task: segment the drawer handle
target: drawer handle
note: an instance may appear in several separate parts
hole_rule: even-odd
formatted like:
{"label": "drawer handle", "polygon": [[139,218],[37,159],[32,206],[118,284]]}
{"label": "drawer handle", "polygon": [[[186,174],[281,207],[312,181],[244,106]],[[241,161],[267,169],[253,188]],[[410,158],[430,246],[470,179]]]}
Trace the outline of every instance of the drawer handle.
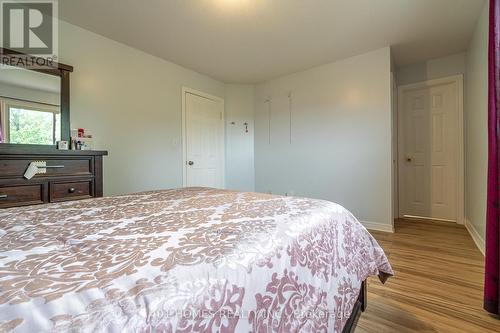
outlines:
{"label": "drawer handle", "polygon": [[0,194],[0,199],[7,199],[8,197],[8,195],[6,194]]}
{"label": "drawer handle", "polygon": [[76,191],[76,189],[74,188],[69,188],[68,191],[70,193],[75,193]]}
{"label": "drawer handle", "polygon": [[52,166],[42,166],[38,168],[45,169],[61,169],[65,167],[64,165],[56,165]]}

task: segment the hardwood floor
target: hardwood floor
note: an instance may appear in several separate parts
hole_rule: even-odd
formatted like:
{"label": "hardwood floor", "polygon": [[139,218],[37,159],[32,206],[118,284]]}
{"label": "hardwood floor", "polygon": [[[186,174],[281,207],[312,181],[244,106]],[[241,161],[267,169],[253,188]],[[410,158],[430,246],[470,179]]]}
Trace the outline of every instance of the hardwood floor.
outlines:
{"label": "hardwood floor", "polygon": [[392,234],[379,232],[371,232],[386,252],[396,274],[383,286],[376,277],[368,280],[368,309],[360,318],[356,333],[374,332],[378,333],[387,332],[500,332],[500,321],[482,309],[482,291],[484,266],[483,262],[484,258],[464,227],[455,224],[426,221],[416,221],[400,220],[395,223],[396,232]]}

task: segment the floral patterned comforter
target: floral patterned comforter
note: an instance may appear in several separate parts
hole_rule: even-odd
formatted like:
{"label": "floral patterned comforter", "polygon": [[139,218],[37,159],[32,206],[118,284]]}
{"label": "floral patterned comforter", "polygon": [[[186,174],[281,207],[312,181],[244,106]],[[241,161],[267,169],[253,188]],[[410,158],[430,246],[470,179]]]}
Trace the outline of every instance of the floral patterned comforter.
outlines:
{"label": "floral patterned comforter", "polygon": [[369,233],[347,210],[336,204],[326,201],[202,188],[186,188],[31,207],[0,210],[0,332],[288,332],[340,332],[351,313],[362,283],[369,275],[379,275],[384,279],[393,272],[383,251]]}

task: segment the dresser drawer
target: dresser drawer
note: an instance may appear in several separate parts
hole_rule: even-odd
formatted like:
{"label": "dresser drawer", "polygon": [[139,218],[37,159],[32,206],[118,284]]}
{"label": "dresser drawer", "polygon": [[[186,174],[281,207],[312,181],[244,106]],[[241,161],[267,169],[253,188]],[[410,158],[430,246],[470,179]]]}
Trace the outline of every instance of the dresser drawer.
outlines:
{"label": "dresser drawer", "polygon": [[41,204],[45,201],[43,200],[44,194],[44,184],[37,184],[35,185],[29,185],[7,186],[0,186],[0,208],[4,208],[20,206]]}
{"label": "dresser drawer", "polygon": [[70,158],[52,159],[41,159],[39,156],[27,159],[0,159],[0,178],[23,177],[30,163],[34,161],[45,161],[47,166],[45,174],[38,174],[34,177],[74,176],[82,176],[91,175],[94,173],[93,166],[93,161],[92,157],[76,158],[68,159]]}
{"label": "dresser drawer", "polygon": [[85,181],[65,182],[50,182],[50,202],[57,202],[73,200],[85,199],[90,198],[94,196],[93,185],[93,180],[83,180]]}

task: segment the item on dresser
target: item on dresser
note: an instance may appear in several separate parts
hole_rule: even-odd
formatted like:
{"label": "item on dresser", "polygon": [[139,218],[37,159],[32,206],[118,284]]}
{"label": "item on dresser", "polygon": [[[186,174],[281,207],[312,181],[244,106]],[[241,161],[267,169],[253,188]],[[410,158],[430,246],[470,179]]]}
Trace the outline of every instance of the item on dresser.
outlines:
{"label": "item on dresser", "polygon": [[80,149],[83,150],[92,150],[93,148],[93,139],[92,135],[85,135],[84,137],[78,138],[78,140],[80,143]]}
{"label": "item on dresser", "polygon": [[107,155],[107,151],[88,151],[58,150],[54,148],[30,147],[5,147],[0,145],[0,208],[4,208],[83,199],[103,196],[103,156]]}
{"label": "item on dresser", "polygon": [[58,141],[57,144],[57,149],[62,150],[68,150],[69,148],[69,146],[68,141]]}
{"label": "item on dresser", "polygon": [[72,129],[71,132],[71,149],[76,150],[93,150],[93,136],[89,134],[85,134],[85,129],[81,128],[77,128],[79,129]]}
{"label": "item on dresser", "polygon": [[73,137],[71,137],[70,140],[70,149],[73,150],[77,150],[77,148],[76,143],[77,143],[75,138]]}

